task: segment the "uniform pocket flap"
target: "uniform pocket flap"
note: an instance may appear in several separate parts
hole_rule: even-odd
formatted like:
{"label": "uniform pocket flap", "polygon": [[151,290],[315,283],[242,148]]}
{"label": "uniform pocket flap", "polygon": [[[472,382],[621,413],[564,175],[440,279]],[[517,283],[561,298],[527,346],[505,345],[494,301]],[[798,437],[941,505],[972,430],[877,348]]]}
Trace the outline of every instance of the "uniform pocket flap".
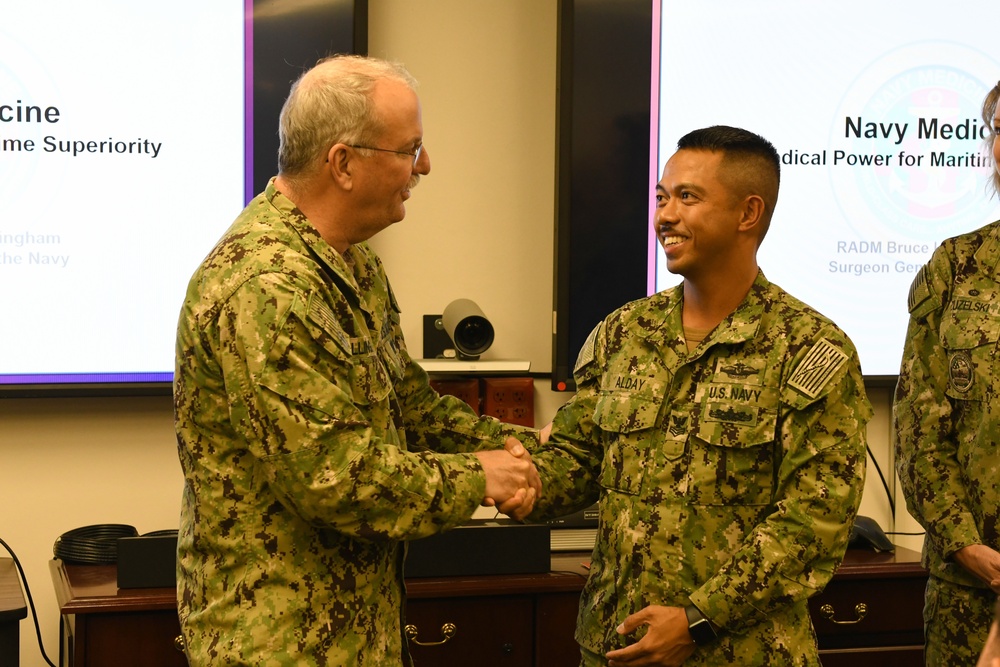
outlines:
{"label": "uniform pocket flap", "polygon": [[986,345],[994,344],[1000,336],[1000,326],[997,326],[996,321],[987,319],[975,313],[952,310],[942,319],[941,330],[941,338],[943,346],[947,349],[971,349]]}
{"label": "uniform pocket flap", "polygon": [[615,391],[616,392],[602,392],[596,403],[594,415],[594,422],[604,431],[616,433],[629,433],[650,428],[655,424],[660,407],[660,403],[649,396],[640,393]]}

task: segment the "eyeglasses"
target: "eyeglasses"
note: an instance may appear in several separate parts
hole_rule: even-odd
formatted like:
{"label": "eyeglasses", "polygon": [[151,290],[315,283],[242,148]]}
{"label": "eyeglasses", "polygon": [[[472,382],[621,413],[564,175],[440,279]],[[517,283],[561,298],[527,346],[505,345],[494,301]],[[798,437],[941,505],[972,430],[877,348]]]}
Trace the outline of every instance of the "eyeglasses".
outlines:
{"label": "eyeglasses", "polygon": [[413,159],[413,166],[418,161],[424,146],[422,144],[416,147],[415,152],[392,150],[360,145],[347,145],[353,148],[378,151],[383,152],[394,153],[400,155],[411,156]]}

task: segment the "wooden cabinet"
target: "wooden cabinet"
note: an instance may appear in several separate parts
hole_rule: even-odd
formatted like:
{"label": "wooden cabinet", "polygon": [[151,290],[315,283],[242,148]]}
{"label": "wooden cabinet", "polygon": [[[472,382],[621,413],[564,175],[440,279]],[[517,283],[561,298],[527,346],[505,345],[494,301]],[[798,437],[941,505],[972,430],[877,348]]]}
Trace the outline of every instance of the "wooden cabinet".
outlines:
{"label": "wooden cabinet", "polygon": [[175,588],[117,589],[117,569],[112,565],[71,565],[55,559],[49,565],[60,610],[60,667],[187,667],[187,659],[175,643],[180,635]]}
{"label": "wooden cabinet", "polygon": [[448,665],[468,664],[468,656],[475,656],[478,667],[522,666],[532,664],[533,638],[533,605],[531,596],[518,596],[454,598],[431,601],[413,601],[408,604],[405,630],[415,665]]}
{"label": "wooden cabinet", "polygon": [[[424,578],[408,580],[407,623],[413,627],[412,654],[417,666],[469,665],[469,656],[475,656],[476,667],[496,665],[561,667],[578,666],[578,652],[573,636],[577,603],[586,576],[585,555],[553,556],[551,572],[538,574]],[[175,589],[117,589],[117,571],[114,565],[71,565],[55,559],[49,563],[60,611],[60,667],[186,667],[185,656],[174,646],[180,632],[176,609]]]}
{"label": "wooden cabinet", "polygon": [[920,553],[898,547],[894,553],[879,553],[863,549],[852,549],[823,593],[811,599],[809,604],[821,651],[823,667],[923,667],[923,601],[928,572],[920,566]]}
{"label": "wooden cabinet", "polygon": [[573,637],[580,592],[588,573],[583,564],[589,554],[552,555],[552,571],[540,574],[420,578],[407,580],[407,597],[406,624],[411,629],[410,650],[416,667],[431,666],[436,667],[469,666],[471,656],[475,656],[475,667],[531,666],[548,667],[578,667],[579,649]]}
{"label": "wooden cabinet", "polygon": [[[580,657],[573,635],[580,591],[587,573],[580,563],[588,558],[587,553],[553,557],[552,572],[546,575],[421,579],[408,581],[408,622],[420,631],[417,638],[420,643],[440,642],[432,646],[410,645],[416,666],[450,667],[469,664],[467,656],[476,655],[476,666],[531,665],[538,667],[577,667]],[[824,592],[810,601],[810,610],[817,633],[823,667],[923,667],[922,609],[927,573],[919,564],[920,554],[899,547],[892,555],[863,549],[849,550],[845,560]],[[500,612],[502,601],[510,595],[515,606]],[[450,639],[441,634],[446,624],[450,624]],[[524,657],[527,645],[531,647],[530,658]]]}
{"label": "wooden cabinet", "polygon": [[[578,667],[580,653],[573,637],[579,596],[588,572],[583,565],[588,553],[553,554],[551,571],[543,574],[435,577],[408,579],[406,620],[415,667],[450,667],[456,665],[482,667]],[[922,666],[922,607],[927,573],[919,564],[919,554],[899,547],[894,554],[879,554],[866,550],[851,550],[824,593],[809,601],[824,667],[915,667]],[[179,633],[174,589],[118,589],[115,566],[74,566],[55,560],[50,565],[60,610],[61,667],[183,667],[187,661],[174,645]]]}

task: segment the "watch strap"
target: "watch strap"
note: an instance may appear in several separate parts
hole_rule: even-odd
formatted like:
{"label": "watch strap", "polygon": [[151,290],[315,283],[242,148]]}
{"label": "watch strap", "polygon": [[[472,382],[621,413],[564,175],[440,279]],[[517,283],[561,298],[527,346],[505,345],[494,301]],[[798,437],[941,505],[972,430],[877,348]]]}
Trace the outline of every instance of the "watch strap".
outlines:
{"label": "watch strap", "polygon": [[705,645],[716,639],[717,635],[716,630],[709,620],[705,617],[699,609],[693,605],[687,605],[685,609],[689,632],[693,640],[696,645]]}

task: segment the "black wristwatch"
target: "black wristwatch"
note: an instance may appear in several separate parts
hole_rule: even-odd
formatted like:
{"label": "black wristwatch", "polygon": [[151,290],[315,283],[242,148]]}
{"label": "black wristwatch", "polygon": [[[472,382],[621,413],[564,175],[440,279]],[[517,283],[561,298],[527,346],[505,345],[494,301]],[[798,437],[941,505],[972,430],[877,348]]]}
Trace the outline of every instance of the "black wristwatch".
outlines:
{"label": "black wristwatch", "polygon": [[714,627],[698,608],[692,605],[687,605],[685,609],[689,632],[696,645],[700,646],[710,643],[717,637],[717,633]]}

